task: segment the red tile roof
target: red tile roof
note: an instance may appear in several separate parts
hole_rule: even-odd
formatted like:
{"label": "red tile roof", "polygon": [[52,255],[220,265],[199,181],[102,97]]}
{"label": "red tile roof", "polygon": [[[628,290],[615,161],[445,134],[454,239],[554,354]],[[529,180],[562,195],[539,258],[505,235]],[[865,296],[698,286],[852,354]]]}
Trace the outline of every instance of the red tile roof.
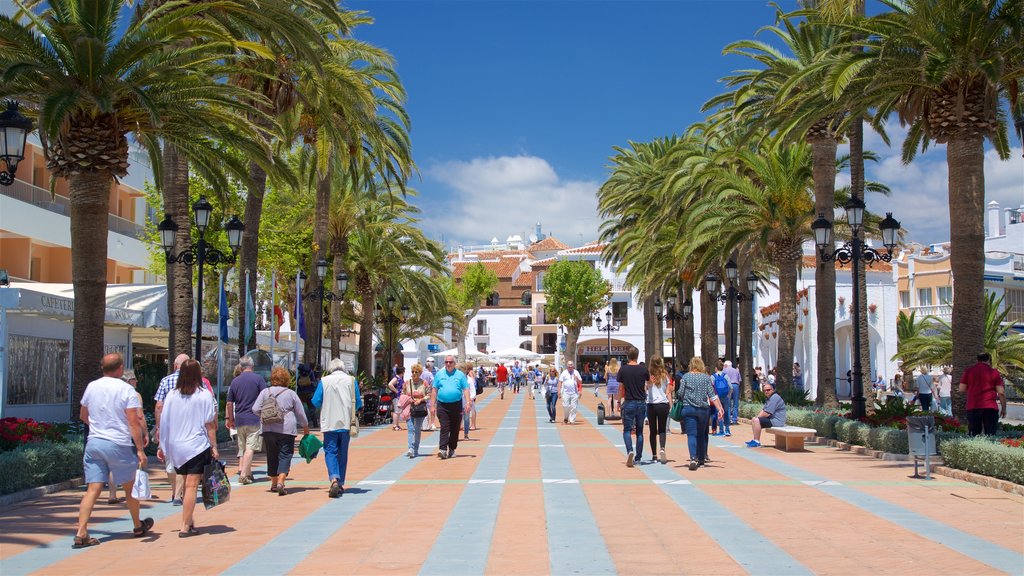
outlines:
{"label": "red tile roof", "polygon": [[598,242],[575,248],[566,249],[559,252],[559,255],[593,254],[600,254],[608,243],[605,242]]}
{"label": "red tile roof", "polygon": [[530,246],[526,249],[531,252],[541,251],[560,250],[568,248],[570,247],[552,236],[550,236]]}
{"label": "red tile roof", "polygon": [[513,287],[521,287],[523,288],[532,289],[534,281],[534,273],[531,271],[526,271],[521,273],[513,282]]}
{"label": "red tile roof", "polygon": [[532,269],[546,268],[554,264],[558,260],[554,257],[544,259],[535,261],[531,265]]}
{"label": "red tile roof", "polygon": [[[516,269],[520,266],[521,258],[515,257],[508,257],[495,260],[479,261],[479,263],[485,266],[486,268],[495,272],[499,279],[511,279]],[[471,261],[462,261],[453,263],[453,277],[457,278],[461,278],[465,271],[466,267],[477,262]]]}
{"label": "red tile roof", "polygon": [[[761,308],[760,311],[762,317],[779,312],[780,303],[777,302],[770,305]],[[798,291],[796,299],[797,302],[808,296],[808,290],[806,287],[805,289]]]}

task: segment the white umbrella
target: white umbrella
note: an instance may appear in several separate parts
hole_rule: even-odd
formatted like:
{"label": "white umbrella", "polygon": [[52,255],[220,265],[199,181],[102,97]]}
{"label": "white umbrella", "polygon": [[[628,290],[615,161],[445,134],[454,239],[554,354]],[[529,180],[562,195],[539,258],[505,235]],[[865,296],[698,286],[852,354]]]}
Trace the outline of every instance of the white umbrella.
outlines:
{"label": "white umbrella", "polygon": [[490,355],[493,357],[504,357],[523,360],[538,360],[542,358],[542,355],[522,348],[509,348],[507,349],[499,350]]}
{"label": "white umbrella", "polygon": [[[476,350],[471,349],[467,349],[465,356],[466,358],[475,360],[485,358],[487,358],[487,355]],[[449,355],[458,357],[459,353],[457,348],[451,349],[432,354],[433,357],[445,357]]]}

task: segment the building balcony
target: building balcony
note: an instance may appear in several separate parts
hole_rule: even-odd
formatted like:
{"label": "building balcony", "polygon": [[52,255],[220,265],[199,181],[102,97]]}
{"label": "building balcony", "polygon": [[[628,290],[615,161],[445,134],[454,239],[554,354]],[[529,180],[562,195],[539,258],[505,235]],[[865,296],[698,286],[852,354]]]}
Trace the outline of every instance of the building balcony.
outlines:
{"label": "building balcony", "polygon": [[[49,190],[33,185],[21,180],[16,180],[9,186],[0,186],[0,195],[22,201],[47,211],[64,216],[70,217],[69,199],[63,196],[51,194]],[[112,232],[126,236],[140,241],[144,239],[145,227],[136,223],[112,214],[108,214],[108,229]]]}
{"label": "building balcony", "polygon": [[921,319],[928,316],[933,316],[943,320],[950,321],[952,317],[952,305],[942,305],[913,306],[906,309],[907,313],[916,312],[916,318]]}

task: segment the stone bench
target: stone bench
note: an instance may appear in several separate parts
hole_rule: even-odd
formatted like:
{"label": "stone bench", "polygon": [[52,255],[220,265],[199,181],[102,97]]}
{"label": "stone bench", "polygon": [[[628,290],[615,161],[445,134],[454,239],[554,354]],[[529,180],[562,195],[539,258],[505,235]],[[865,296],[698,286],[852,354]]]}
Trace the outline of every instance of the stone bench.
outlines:
{"label": "stone bench", "polygon": [[814,429],[791,426],[777,427],[765,428],[764,432],[771,434],[775,436],[775,447],[787,452],[803,451],[805,439],[816,437],[816,430]]}

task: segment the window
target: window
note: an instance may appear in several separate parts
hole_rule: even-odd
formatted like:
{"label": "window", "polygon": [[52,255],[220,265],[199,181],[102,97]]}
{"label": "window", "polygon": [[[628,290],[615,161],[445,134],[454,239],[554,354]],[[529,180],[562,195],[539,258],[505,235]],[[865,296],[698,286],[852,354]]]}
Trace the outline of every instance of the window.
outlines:
{"label": "window", "polygon": [[69,402],[70,364],[70,340],[43,338],[10,334],[8,338],[9,347],[7,373],[7,404],[12,405],[41,404],[63,404]]}
{"label": "window", "polygon": [[628,302],[612,302],[612,309],[613,321],[617,324],[623,326],[628,325]]}
{"label": "window", "polygon": [[918,306],[932,306],[932,288],[918,288]]}
{"label": "window", "polygon": [[545,316],[545,308],[543,305],[539,305],[537,309],[536,316],[537,320],[536,324],[547,324]]}
{"label": "window", "polygon": [[476,333],[478,335],[487,335],[488,333],[487,324],[487,320],[477,320],[477,324]]}
{"label": "window", "polygon": [[532,293],[528,290],[522,292],[521,297],[521,304],[525,306],[531,305],[532,301]]}
{"label": "window", "polygon": [[1024,290],[1018,289],[1008,289],[1004,290],[1004,300],[1003,305],[1010,310],[1006,320],[1016,323],[1024,322]]}
{"label": "window", "polygon": [[900,303],[900,307],[905,309],[910,307],[910,300],[909,291],[900,291],[899,293]]}
{"label": "window", "polygon": [[492,307],[496,307],[500,305],[500,295],[496,292],[492,292],[488,297],[486,302],[486,306]]}
{"label": "window", "polygon": [[952,305],[953,299],[953,294],[951,286],[936,287],[938,303],[945,305]]}
{"label": "window", "polygon": [[531,317],[519,317],[519,335],[524,336],[532,334],[531,323]]}

